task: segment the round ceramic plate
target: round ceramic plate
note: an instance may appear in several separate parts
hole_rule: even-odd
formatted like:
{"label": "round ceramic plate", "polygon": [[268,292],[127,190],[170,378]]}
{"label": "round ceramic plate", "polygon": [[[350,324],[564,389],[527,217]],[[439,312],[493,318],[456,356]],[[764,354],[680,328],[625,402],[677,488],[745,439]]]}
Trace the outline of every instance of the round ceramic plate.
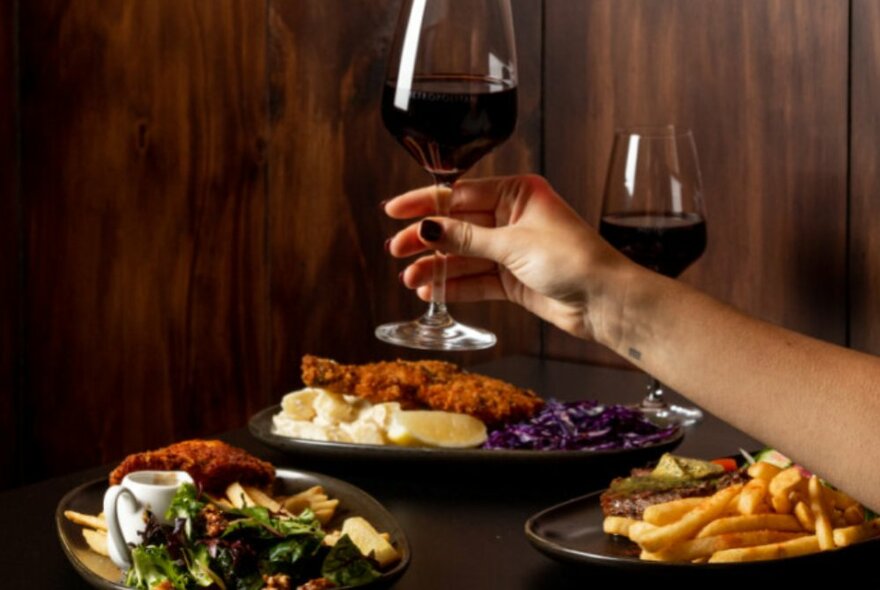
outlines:
{"label": "round ceramic plate", "polygon": [[625,538],[606,534],[603,530],[604,515],[600,503],[601,491],[564,502],[535,514],[525,524],[525,534],[535,548],[552,558],[569,564],[607,568],[653,575],[660,573],[680,576],[689,573],[716,575],[720,572],[752,575],[762,573],[775,574],[795,571],[801,574],[807,571],[852,571],[853,566],[863,568],[873,560],[866,558],[880,550],[880,537],[836,550],[777,560],[739,563],[700,564],[647,561],[639,559],[640,550],[636,544]]}
{"label": "round ceramic plate", "polygon": [[[343,481],[316,473],[286,469],[277,469],[278,493],[293,494],[317,485],[322,485],[327,495],[340,500],[339,508],[330,524],[330,528],[341,524],[346,517],[358,515],[366,518],[378,531],[389,532],[393,546],[401,553],[401,560],[390,570],[383,572],[380,578],[365,587],[374,588],[388,586],[402,574],[409,565],[411,554],[408,541],[401,528],[391,514],[376,500],[360,489]],[[69,521],[64,515],[64,511],[71,510],[87,514],[98,514],[102,509],[103,496],[107,488],[107,478],[100,478],[78,487],[66,494],[59,503],[55,515],[57,531],[65,553],[78,573],[95,588],[108,589],[126,589],[121,583],[121,572],[108,558],[92,552],[87,546],[81,531],[82,527]]]}
{"label": "round ceramic plate", "polygon": [[304,456],[324,460],[364,461],[431,462],[513,465],[539,464],[545,466],[574,464],[598,468],[619,466],[623,464],[636,465],[657,457],[679,445],[684,435],[682,428],[668,438],[644,447],[597,451],[556,451],[461,449],[451,449],[318,441],[275,434],[272,430],[272,417],[282,410],[280,404],[265,409],[254,415],[249,422],[250,432],[266,445],[293,456]]}

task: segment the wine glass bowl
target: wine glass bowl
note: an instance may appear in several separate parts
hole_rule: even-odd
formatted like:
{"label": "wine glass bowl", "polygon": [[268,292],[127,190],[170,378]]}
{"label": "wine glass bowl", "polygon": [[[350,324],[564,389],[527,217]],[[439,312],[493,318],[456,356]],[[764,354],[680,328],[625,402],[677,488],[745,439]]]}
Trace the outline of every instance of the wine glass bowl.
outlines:
{"label": "wine glass bowl", "polygon": [[[691,132],[668,125],[657,127],[637,127],[619,130],[615,136],[603,201],[599,232],[609,243],[636,263],[669,277],[677,277],[704,253],[707,237],[701,179],[696,149]],[[648,388],[648,394],[639,407],[645,412],[659,421],[684,425],[700,421],[703,413],[697,408],[668,405],[663,396],[662,384],[654,378]]]}
{"label": "wine glass bowl", "polygon": [[415,89],[403,93],[404,98],[399,98],[400,90],[394,83],[387,83],[383,94],[382,113],[384,124],[416,161],[439,181],[451,184],[487,153],[510,136],[515,126],[517,105],[516,88],[485,77],[464,75],[428,75],[415,77],[411,83]]}
{"label": "wine glass bowl", "polygon": [[[449,188],[482,157],[508,138],[515,128],[517,112],[517,80],[512,18],[509,0],[404,0],[389,59],[382,99],[382,118],[386,128],[432,177],[437,188],[435,206],[437,215],[448,216],[450,212]],[[432,298],[425,314],[416,320],[382,325],[376,329],[376,336],[383,341],[413,348],[439,350],[476,350],[493,346],[497,340],[491,332],[456,322],[449,314],[445,300],[446,263],[444,254],[435,252]]]}

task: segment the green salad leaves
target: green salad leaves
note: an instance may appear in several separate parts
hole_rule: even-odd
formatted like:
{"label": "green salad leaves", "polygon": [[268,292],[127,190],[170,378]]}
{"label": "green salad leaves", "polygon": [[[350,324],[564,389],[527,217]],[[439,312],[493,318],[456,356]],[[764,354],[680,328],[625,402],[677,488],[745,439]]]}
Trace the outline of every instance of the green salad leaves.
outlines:
{"label": "green salad leaves", "polygon": [[370,561],[363,558],[360,552],[348,536],[344,535],[333,547],[324,561],[321,571],[322,576],[340,586],[356,586],[365,584],[379,577],[380,573],[375,569]]}
{"label": "green salad leaves", "polygon": [[171,557],[166,547],[150,545],[136,547],[132,550],[131,557],[133,566],[127,573],[125,580],[126,585],[136,588],[150,589],[163,581],[168,580],[175,589],[184,590],[193,587],[190,583],[192,577],[182,565]]}
{"label": "green salad leaves", "polygon": [[199,492],[192,484],[184,484],[178,490],[165,516],[174,522],[174,526],[162,525],[152,517],[143,534],[144,544],[132,548],[132,566],[124,576],[124,583],[131,588],[151,590],[158,584],[165,583],[175,590],[195,590],[201,588],[228,590],[260,590],[266,585],[265,579],[271,576],[283,576],[292,589],[310,580],[323,577],[338,586],[357,586],[371,582],[381,575],[373,559],[363,556],[348,536],[344,534],[331,548],[324,544],[325,532],[313,511],[307,509],[295,517],[285,514],[274,514],[264,507],[231,508]]}

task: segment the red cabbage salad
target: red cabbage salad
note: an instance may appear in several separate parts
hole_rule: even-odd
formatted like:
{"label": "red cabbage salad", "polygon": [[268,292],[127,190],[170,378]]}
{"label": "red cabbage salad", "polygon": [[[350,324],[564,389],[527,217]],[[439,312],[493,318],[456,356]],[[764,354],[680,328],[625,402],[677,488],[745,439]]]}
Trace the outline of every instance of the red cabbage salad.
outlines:
{"label": "red cabbage salad", "polygon": [[504,426],[490,433],[482,448],[497,450],[574,450],[596,451],[639,448],[651,445],[670,438],[678,432],[678,426],[661,427],[654,424],[638,409],[621,405],[605,405],[593,400],[562,402],[550,399],[544,407],[529,420]]}

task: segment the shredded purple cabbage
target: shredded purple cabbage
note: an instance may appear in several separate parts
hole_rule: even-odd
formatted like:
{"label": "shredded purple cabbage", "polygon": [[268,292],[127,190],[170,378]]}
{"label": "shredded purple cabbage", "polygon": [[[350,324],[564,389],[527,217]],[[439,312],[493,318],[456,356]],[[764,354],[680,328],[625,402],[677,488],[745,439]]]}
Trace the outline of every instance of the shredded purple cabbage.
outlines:
{"label": "shredded purple cabbage", "polygon": [[660,427],[652,423],[637,409],[620,405],[604,405],[592,400],[565,402],[549,400],[541,410],[527,421],[507,425],[490,433],[482,448],[487,449],[564,450],[587,450],[591,451],[634,448],[643,447],[667,439],[678,431],[676,426]]}

